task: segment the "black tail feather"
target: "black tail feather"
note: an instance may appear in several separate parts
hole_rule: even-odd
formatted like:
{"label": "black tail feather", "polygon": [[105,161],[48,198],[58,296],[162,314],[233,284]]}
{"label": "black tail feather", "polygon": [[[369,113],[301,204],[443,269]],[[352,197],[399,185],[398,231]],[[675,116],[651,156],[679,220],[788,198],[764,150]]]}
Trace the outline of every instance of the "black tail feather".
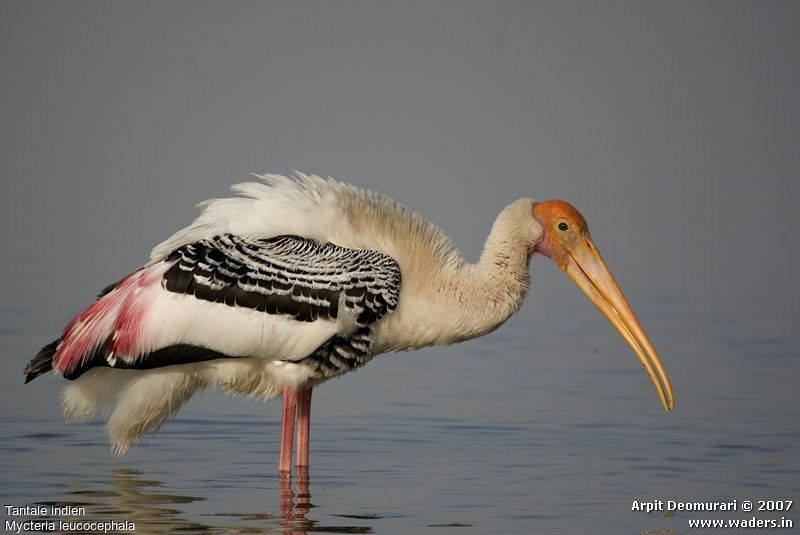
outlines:
{"label": "black tail feather", "polygon": [[43,347],[31,361],[25,367],[24,372],[26,375],[25,383],[28,383],[40,375],[48,371],[52,370],[53,365],[53,361],[60,338]]}

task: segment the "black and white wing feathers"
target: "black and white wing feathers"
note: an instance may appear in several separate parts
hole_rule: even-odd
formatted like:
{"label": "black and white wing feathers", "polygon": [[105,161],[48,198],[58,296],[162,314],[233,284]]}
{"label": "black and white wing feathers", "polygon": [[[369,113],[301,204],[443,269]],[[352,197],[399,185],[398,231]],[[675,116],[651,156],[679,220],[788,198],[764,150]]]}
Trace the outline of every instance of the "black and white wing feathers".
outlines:
{"label": "black and white wing feathers", "polygon": [[166,262],[175,262],[164,275],[164,287],[171,292],[194,295],[198,299],[290,317],[296,321],[339,320],[344,310],[353,318],[357,326],[367,326],[396,308],[400,289],[400,271],[397,262],[387,255],[378,251],[352,249],[296,236],[285,235],[267,239],[249,239],[227,234],[182,246],[167,257]]}
{"label": "black and white wing feathers", "polygon": [[101,366],[130,369],[144,369],[233,357],[255,357],[273,361],[288,361],[308,367],[322,379],[360,367],[371,358],[372,324],[397,307],[401,282],[399,264],[389,256],[379,251],[347,248],[292,235],[255,239],[226,234],[182,245],[161,261],[145,267],[104,290],[97,301],[68,324],[61,338],[43,349],[25,370],[29,380],[53,367],[68,379],[75,379],[91,368]]}

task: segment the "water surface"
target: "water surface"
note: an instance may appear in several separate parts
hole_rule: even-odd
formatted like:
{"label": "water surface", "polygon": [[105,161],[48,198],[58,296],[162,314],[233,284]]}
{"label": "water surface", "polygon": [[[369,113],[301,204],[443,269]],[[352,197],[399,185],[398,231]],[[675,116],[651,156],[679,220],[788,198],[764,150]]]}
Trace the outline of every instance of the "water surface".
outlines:
{"label": "water surface", "polygon": [[[57,405],[59,379],[47,375],[23,386],[21,371],[26,361],[54,332],[39,332],[73,303],[6,301],[1,310],[2,348],[8,371],[3,377],[4,416],[0,422],[3,504],[75,504],[86,508],[85,520],[132,520],[140,532],[220,533],[224,532],[443,533],[686,533],[689,518],[728,518],[728,514],[649,514],[631,511],[632,500],[739,500],[798,496],[800,477],[798,455],[800,410],[795,400],[797,348],[793,340],[749,338],[735,319],[678,313],[681,304],[658,298],[636,303],[673,379],[677,398],[675,413],[664,413],[647,378],[626,346],[581,296],[558,298],[569,286],[536,292],[517,317],[489,337],[455,346],[379,357],[362,370],[319,387],[314,395],[311,470],[288,483],[276,475],[280,403],[249,401],[210,391],[199,395],[158,433],[147,435],[128,457],[114,458],[105,440],[101,422],[63,424]],[[11,293],[35,295],[35,284],[23,285]],[[586,308],[581,325],[569,319]],[[13,264],[36,275],[29,262]]]}

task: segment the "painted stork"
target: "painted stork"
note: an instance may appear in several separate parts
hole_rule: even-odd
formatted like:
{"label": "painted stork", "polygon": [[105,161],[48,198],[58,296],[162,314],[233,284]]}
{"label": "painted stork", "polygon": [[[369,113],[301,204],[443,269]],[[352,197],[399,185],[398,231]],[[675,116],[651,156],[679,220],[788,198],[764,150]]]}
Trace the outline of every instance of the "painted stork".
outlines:
{"label": "painted stork", "polygon": [[284,397],[279,470],[291,471],[294,428],[297,421],[297,466],[308,466],[310,407],[313,386],[362,366],[377,354],[463,341],[494,331],[520,307],[529,283],[528,263],[532,255],[548,256],[579,286],[627,341],[647,371],[666,410],[673,409],[673,392],[663,365],[591,239],[586,222],[577,210],[564,201],[520,199],[503,209],[495,221],[477,264],[466,263],[449,239],[436,226],[389,198],[330,179],[300,174],[292,177],[265,174],[260,181],[235,185],[238,197],[207,201],[198,219],[155,247],[147,264],[101,292],[97,300],[69,322],[58,339],[44,347],[25,368],[26,383],[51,369],[69,380],[61,399],[66,419],[83,420],[104,409],[111,411],[105,428],[115,451],[121,455],[147,431],[161,427],[197,390],[219,384],[227,391],[261,398]]}

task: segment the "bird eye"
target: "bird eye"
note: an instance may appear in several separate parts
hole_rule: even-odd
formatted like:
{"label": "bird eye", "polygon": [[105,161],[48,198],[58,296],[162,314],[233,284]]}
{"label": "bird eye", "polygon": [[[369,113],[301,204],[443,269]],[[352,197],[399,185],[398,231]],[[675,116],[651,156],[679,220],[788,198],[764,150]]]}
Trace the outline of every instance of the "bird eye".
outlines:
{"label": "bird eye", "polygon": [[558,229],[562,231],[566,231],[569,230],[569,225],[565,222],[560,222],[558,225]]}

